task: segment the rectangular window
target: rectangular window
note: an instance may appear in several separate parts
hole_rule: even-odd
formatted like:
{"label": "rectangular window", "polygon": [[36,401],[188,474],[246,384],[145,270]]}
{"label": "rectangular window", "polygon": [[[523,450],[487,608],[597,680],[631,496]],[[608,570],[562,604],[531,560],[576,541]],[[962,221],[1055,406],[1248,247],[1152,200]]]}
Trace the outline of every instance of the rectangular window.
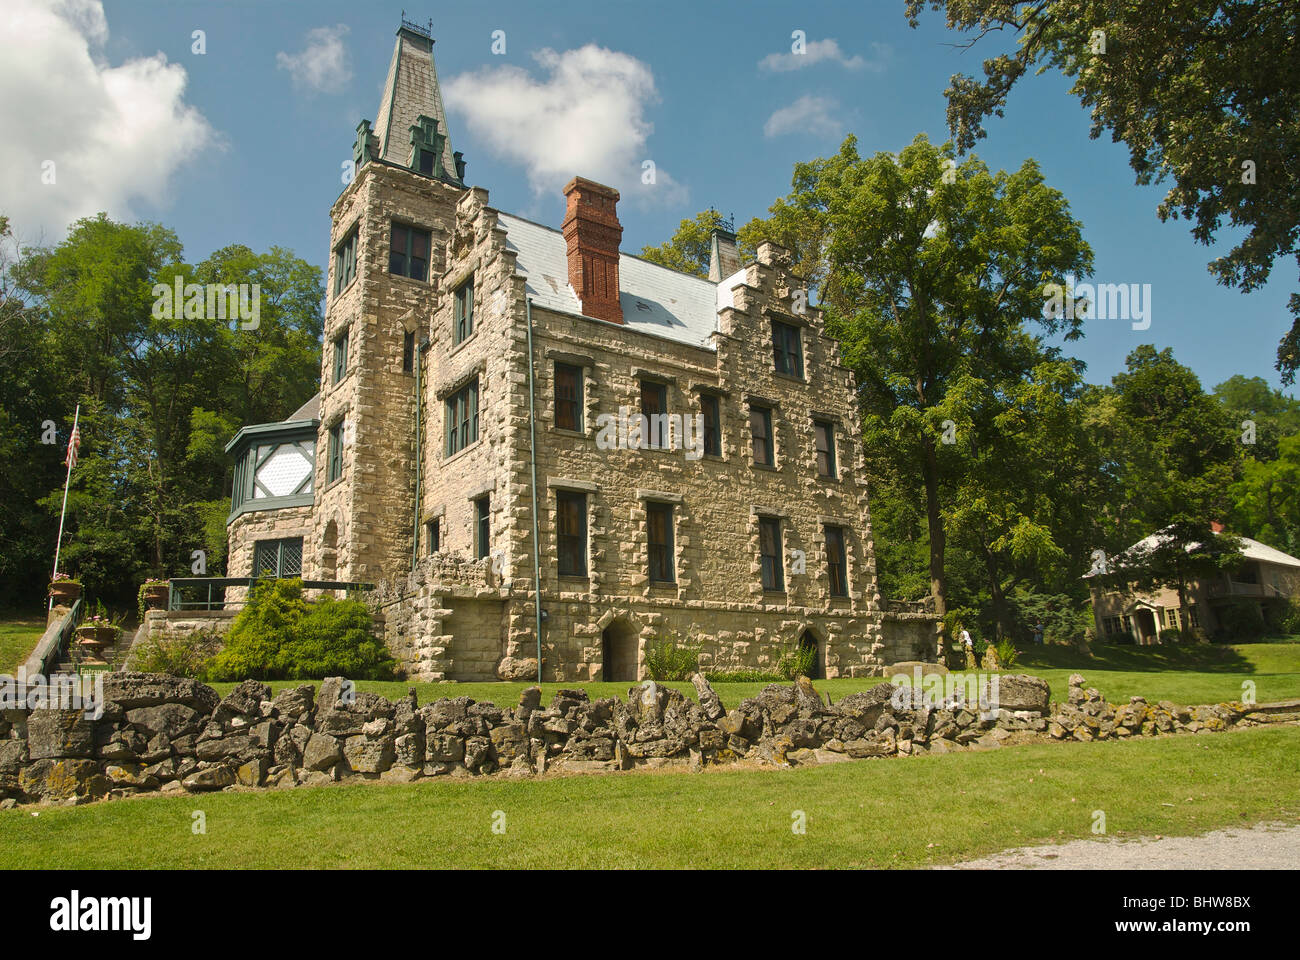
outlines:
{"label": "rectangular window", "polygon": [[413,331],[404,333],[403,344],[403,353],[402,368],[404,373],[412,373],[414,369],[414,360],[415,334]]}
{"label": "rectangular window", "polygon": [[843,529],[835,526],[824,527],[830,591],[832,597],[848,597],[848,592],[846,555]]}
{"label": "rectangular window", "polygon": [[342,477],[343,467],[343,461],[342,457],[344,424],[340,421],[329,428],[328,447],[327,482],[332,482]]}
{"label": "rectangular window", "polygon": [[354,230],[350,236],[335,249],[335,284],[334,293],[336,297],[340,292],[348,287],[356,275],[356,259],[357,245],[359,233]]}
{"label": "rectangular window", "polygon": [[1197,606],[1193,604],[1188,606],[1188,615],[1189,625],[1193,628],[1199,628],[1200,624],[1199,615]]}
{"label": "rectangular window", "polygon": [[485,496],[474,501],[475,509],[475,527],[476,531],[475,540],[475,549],[477,558],[482,559],[490,556],[490,502],[489,497]]}
{"label": "rectangular window", "polygon": [[554,367],[555,379],[555,427],[581,432],[583,428],[583,368],[556,362]]}
{"label": "rectangular window", "polygon": [[815,440],[818,475],[825,477],[834,478],[837,474],[834,425],[826,421],[814,421]]}
{"label": "rectangular window", "polygon": [[302,567],[303,538],[258,541],[255,545],[253,577],[295,578],[301,577]]}
{"label": "rectangular window", "polygon": [[702,394],[701,399],[701,410],[704,420],[704,454],[721,457],[721,431],[719,401],[718,397],[706,394]]}
{"label": "rectangular window", "polygon": [[651,583],[675,583],[673,505],[664,503],[647,503],[648,565],[648,575]]}
{"label": "rectangular window", "polygon": [[391,226],[390,257],[390,273],[422,281],[427,281],[430,245],[430,232],[394,222]]}
{"label": "rectangular window", "polygon": [[348,336],[348,331],[346,330],[333,340],[333,383],[338,384],[346,374],[347,370]]}
{"label": "rectangular window", "polygon": [[450,457],[478,439],[478,383],[476,379],[446,399],[446,455]]}
{"label": "rectangular window", "polygon": [[759,524],[762,586],[765,591],[784,591],[784,573],[781,552],[781,531],[779,518],[760,518]]}
{"label": "rectangular window", "polygon": [[454,293],[453,316],[453,344],[459,344],[469,337],[473,330],[474,284],[472,276],[455,289]]}
{"label": "rectangular window", "polygon": [[750,406],[750,419],[753,461],[754,465],[769,466],[774,466],[774,457],[771,410],[765,407],[757,406]]}
{"label": "rectangular window", "polygon": [[559,576],[587,577],[587,499],[584,493],[556,491],[558,572]]}
{"label": "rectangular window", "polygon": [[432,554],[440,552],[441,546],[440,539],[441,527],[440,518],[435,518],[426,522],[426,531],[427,553]]}
{"label": "rectangular window", "polygon": [[428,176],[433,176],[435,155],[433,151],[421,148],[418,152],[418,169],[421,174]]}
{"label": "rectangular window", "polygon": [[803,358],[799,328],[773,319],[772,324],[772,340],[775,368],[776,372],[799,378],[803,378]]}
{"label": "rectangular window", "polygon": [[646,427],[648,431],[648,437],[644,438],[651,449],[667,449],[669,444],[667,421],[667,388],[665,384],[642,380],[641,385],[641,412],[647,419]]}

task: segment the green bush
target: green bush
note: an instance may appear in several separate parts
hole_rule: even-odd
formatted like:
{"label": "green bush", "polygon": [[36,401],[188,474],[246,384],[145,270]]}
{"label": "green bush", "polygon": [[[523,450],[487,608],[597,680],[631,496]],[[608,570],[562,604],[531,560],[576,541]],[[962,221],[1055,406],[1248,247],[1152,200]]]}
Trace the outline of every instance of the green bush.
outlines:
{"label": "green bush", "polygon": [[1217,608],[1215,612],[1219,623],[1219,633],[1221,638],[1229,641],[1257,639],[1265,634],[1266,624],[1258,602],[1248,598],[1234,598],[1227,603]]}
{"label": "green bush", "polygon": [[221,646],[221,639],[214,631],[203,631],[172,637],[164,636],[143,640],[130,656],[132,669],[152,673],[163,673],[200,680],[207,680],[210,662]]}
{"label": "green bush", "polygon": [[1159,639],[1163,643],[1177,643],[1182,642],[1185,638],[1180,628],[1176,627],[1166,627],[1161,630]]}
{"label": "green bush", "polygon": [[645,657],[646,668],[653,680],[660,681],[682,681],[690,679],[698,670],[699,652],[697,648],[680,642],[675,634],[653,638],[647,646]]}
{"label": "green bush", "polygon": [[392,680],[398,667],[383,643],[371,635],[372,614],[363,602],[351,598],[340,600],[327,597],[313,603],[303,599],[301,580],[277,580],[255,586],[227,636],[224,649],[210,662],[209,680],[252,680],[317,679],[336,674],[354,679]]}
{"label": "green bush", "polygon": [[703,674],[710,683],[746,682],[751,683],[767,683],[778,682],[789,679],[777,673],[754,670],[739,670],[723,672],[710,672]]}
{"label": "green bush", "polygon": [[1300,599],[1293,598],[1288,601],[1278,601],[1270,605],[1269,612],[1270,625],[1274,632],[1282,636],[1300,634]]}
{"label": "green bush", "polygon": [[777,671],[784,680],[792,681],[801,676],[812,677],[817,663],[818,649],[814,646],[806,646],[797,648],[783,656],[778,663]]}
{"label": "green bush", "polygon": [[1019,657],[1019,651],[1011,639],[1003,638],[994,645],[1000,667],[1004,670],[1014,667]]}

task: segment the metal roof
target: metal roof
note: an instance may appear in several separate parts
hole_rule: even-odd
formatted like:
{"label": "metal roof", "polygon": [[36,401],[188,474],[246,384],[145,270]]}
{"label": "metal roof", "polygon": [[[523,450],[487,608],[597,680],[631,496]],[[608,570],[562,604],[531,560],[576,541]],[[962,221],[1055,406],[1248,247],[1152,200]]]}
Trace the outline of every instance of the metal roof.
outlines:
{"label": "metal roof", "polygon": [[[621,252],[619,263],[620,298],[625,326],[630,329],[710,350],[715,349],[711,336],[717,329],[718,285],[705,279],[671,269]],[[503,212],[497,219],[507,232],[507,248],[517,253],[517,270],[526,280],[527,293],[537,307],[582,316],[580,299],[569,283],[566,241],[561,232]]]}

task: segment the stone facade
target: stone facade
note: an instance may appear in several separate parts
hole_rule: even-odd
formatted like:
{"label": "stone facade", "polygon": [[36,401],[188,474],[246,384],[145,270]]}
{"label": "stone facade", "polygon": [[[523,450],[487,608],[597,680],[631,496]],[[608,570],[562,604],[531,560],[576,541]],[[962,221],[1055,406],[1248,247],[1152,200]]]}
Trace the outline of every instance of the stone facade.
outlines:
{"label": "stone facade", "polygon": [[[486,189],[464,187],[461,174],[427,175],[401,164],[386,132],[375,138],[361,125],[357,175],[332,207],[331,251],[345,250],[356,236],[355,278],[342,277],[347,258],[331,257],[313,503],[303,542],[304,577],[377,583],[372,600],[384,612],[386,640],[413,677],[429,680],[537,677],[565,681],[640,678],[648,642],[671,633],[700,643],[702,669],[770,669],[797,645],[816,645],[818,676],[878,675],[892,659],[934,659],[932,618],[919,628],[882,619],[852,379],[782,247],[763,243],[754,262],[742,264],[730,235],[715,236],[714,281],[688,276],[618,252],[617,191],[577,178],[566,188],[570,206],[561,232],[492,209]],[[694,418],[716,403],[720,440],[717,452],[689,458],[681,449],[609,449],[601,434],[601,417],[640,412],[646,388],[660,395],[668,413]],[[280,521],[275,510],[244,514],[231,523],[229,576],[247,576],[254,542],[307,523],[298,511]],[[402,27],[385,97],[390,115],[442,117],[437,86],[400,82],[411,28]],[[560,498],[581,516],[581,570],[559,572]],[[426,278],[402,277],[399,227],[429,232]],[[447,411],[471,390],[476,421],[468,443],[452,443]],[[575,416],[558,423],[557,364],[580,374]],[[774,464],[754,464],[751,413],[769,410]],[[661,540],[664,510],[669,514],[668,575],[650,579],[652,511]],[[780,589],[764,589],[762,549],[779,526]],[[774,353],[777,328],[794,338],[798,367],[778,373]],[[829,433],[834,469],[818,471],[817,421]],[[832,590],[831,555],[843,548],[843,590]],[[346,339],[346,367],[336,378],[335,352]]]}

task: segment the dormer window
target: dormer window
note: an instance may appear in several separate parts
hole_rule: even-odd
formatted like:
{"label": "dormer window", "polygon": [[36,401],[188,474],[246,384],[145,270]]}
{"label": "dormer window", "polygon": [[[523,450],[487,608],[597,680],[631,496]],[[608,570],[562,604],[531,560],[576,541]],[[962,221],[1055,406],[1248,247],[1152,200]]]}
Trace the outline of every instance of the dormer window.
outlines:
{"label": "dormer window", "polygon": [[417,168],[420,173],[427,176],[432,176],[434,172],[435,160],[435,155],[432,150],[424,149],[418,149],[418,155]]}

